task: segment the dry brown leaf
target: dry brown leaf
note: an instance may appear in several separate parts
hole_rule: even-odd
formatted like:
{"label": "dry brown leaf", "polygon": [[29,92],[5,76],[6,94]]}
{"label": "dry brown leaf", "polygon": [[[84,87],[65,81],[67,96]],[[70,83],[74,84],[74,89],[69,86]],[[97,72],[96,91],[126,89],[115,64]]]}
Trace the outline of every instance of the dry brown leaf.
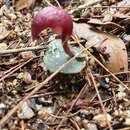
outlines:
{"label": "dry brown leaf", "polygon": [[91,30],[91,26],[88,25],[83,23],[81,24],[74,23],[74,30],[73,30],[75,34],[82,38],[86,39],[88,41],[86,46],[90,46],[94,45],[94,46],[97,50],[103,54],[109,55],[108,60],[108,62],[105,62],[105,66],[112,72],[128,71],[128,58],[126,48],[124,43],[121,39],[111,35],[110,34],[102,33]]}
{"label": "dry brown leaf", "polygon": [[15,6],[18,11],[24,9],[24,8],[28,8],[33,5],[34,5],[34,4],[36,0],[19,0],[16,5],[17,6]]}

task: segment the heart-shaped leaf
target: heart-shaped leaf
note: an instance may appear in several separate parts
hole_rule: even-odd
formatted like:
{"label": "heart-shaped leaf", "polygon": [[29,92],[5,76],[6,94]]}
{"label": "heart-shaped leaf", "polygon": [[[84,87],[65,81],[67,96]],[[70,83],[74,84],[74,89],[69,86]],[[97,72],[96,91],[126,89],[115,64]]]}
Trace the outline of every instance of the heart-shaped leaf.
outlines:
{"label": "heart-shaped leaf", "polygon": [[[69,57],[65,52],[62,45],[62,41],[60,39],[56,39],[54,40],[49,44],[47,49],[45,53],[44,60],[44,61],[46,68],[52,72],[56,71],[58,68],[68,61]],[[86,63],[85,58],[83,57],[79,57],[75,59],[65,67],[62,69],[61,73],[78,73],[85,67]],[[80,50],[79,48],[70,46],[71,51],[75,54],[79,52]]]}

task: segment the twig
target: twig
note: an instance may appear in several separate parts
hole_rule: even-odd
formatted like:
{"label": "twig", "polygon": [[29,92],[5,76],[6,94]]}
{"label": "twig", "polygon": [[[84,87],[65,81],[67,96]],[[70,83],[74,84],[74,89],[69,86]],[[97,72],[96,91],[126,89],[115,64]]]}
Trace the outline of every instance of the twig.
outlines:
{"label": "twig", "polygon": [[58,1],[59,0],[55,0],[55,1],[60,8],[62,8],[62,7]]}
{"label": "twig", "polygon": [[58,69],[53,73],[46,79],[42,82],[36,85],[35,86],[35,87],[28,95],[23,98],[23,100],[22,100],[13,108],[0,120],[0,127],[4,126],[7,121],[11,116],[11,115],[15,113],[20,106],[22,103],[23,105],[23,101],[24,102],[28,99],[35,93],[40,89],[46,84],[55,76],[66,66],[71,62],[85,50],[83,49],[73,57],[70,59]]}
{"label": "twig", "polygon": [[9,72],[9,73],[4,76],[0,78],[0,82],[6,78],[10,75],[17,71],[18,70],[25,65],[30,62],[33,58],[32,58],[28,60],[22,64],[21,64],[13,70]]}
{"label": "twig", "polygon": [[55,118],[59,119],[68,118],[64,116],[60,116],[54,115],[50,113],[49,114],[49,115]]}
{"label": "twig", "polygon": [[21,129],[19,130],[25,130],[25,127],[24,120],[21,120],[20,125],[21,123]]}
{"label": "twig", "polygon": [[92,73],[90,69],[90,75],[94,86],[96,91],[97,95],[98,98],[102,109],[104,114],[105,114],[107,123],[110,130],[112,130],[112,127],[110,123],[107,119],[107,113],[104,106],[100,95],[95,81]]}
{"label": "twig", "polygon": [[78,7],[79,9],[86,8],[87,8],[94,5],[95,4],[102,2],[104,0],[92,0],[94,1],[89,1],[85,4]]}
{"label": "twig", "polygon": [[4,76],[2,75],[5,75],[10,72],[16,68],[21,65],[21,63],[17,65],[4,72],[0,75],[0,78]]}
{"label": "twig", "polygon": [[11,49],[0,51],[0,57],[2,55],[15,53],[29,51],[33,51],[45,49],[45,46],[37,46],[33,47],[29,47],[16,49]]}
{"label": "twig", "polygon": [[46,0],[45,1],[48,5],[53,6],[50,1]]}
{"label": "twig", "polygon": [[130,8],[130,6],[88,6],[85,8]]}
{"label": "twig", "polygon": [[31,96],[30,98],[34,98],[43,97],[49,95],[59,94],[59,92],[54,92],[56,91],[52,92],[49,92],[36,95]]}
{"label": "twig", "polygon": [[[57,117],[62,111],[62,108],[60,108],[56,114]],[[53,117],[52,122],[55,122],[56,118],[54,118]]]}
{"label": "twig", "polygon": [[[111,97],[102,101],[104,103],[115,98]],[[94,103],[93,104],[93,105],[97,105],[101,102],[96,102]]]}
{"label": "twig", "polygon": [[[81,90],[77,97],[76,98],[67,112],[66,115],[68,115],[78,100],[82,94],[83,93],[84,93],[86,86],[86,84]],[[59,130],[65,120],[66,119],[62,119],[56,129],[57,130]]]}
{"label": "twig", "polygon": [[74,126],[75,129],[77,130],[81,130],[76,121],[72,118],[71,120],[70,118],[70,120]]}
{"label": "twig", "polygon": [[127,128],[116,129],[119,130],[130,130],[130,127],[125,127]]}
{"label": "twig", "polygon": [[[113,73],[115,75],[128,74],[130,73],[129,69],[128,71],[121,72]],[[103,77],[107,77],[111,76],[111,74],[107,74],[107,75],[98,76],[102,78]]]}

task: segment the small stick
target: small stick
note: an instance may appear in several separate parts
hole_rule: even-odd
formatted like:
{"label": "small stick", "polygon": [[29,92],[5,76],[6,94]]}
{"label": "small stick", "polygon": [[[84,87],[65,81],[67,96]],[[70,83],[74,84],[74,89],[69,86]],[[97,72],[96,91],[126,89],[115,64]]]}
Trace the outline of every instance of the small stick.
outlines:
{"label": "small stick", "polygon": [[45,49],[45,46],[34,46],[36,47],[31,47],[21,48],[15,49],[11,49],[0,51],[0,57],[2,55],[9,54],[22,52],[29,51],[33,51]]}
{"label": "small stick", "polygon": [[55,1],[60,8],[62,8],[62,7],[58,1],[59,0],[55,0]]}
{"label": "small stick", "polygon": [[0,75],[0,79],[3,75],[5,75],[10,72],[16,68],[21,65],[21,63],[11,68]]}
{"label": "small stick", "polygon": [[70,121],[71,121],[73,125],[76,130],[81,130],[74,118],[70,119]]}
{"label": "small stick", "polygon": [[19,130],[25,130],[25,127],[24,120],[21,120],[20,125],[21,123],[21,129]]}
{"label": "small stick", "polygon": [[110,123],[107,119],[107,113],[104,106],[100,95],[95,81],[94,78],[93,74],[92,73],[90,69],[90,73],[89,71],[90,75],[91,78],[96,91],[97,95],[98,98],[102,109],[104,114],[105,114],[107,123],[109,128],[109,130],[112,130],[112,127]]}
{"label": "small stick", "polygon": [[53,6],[50,1],[46,0],[45,1],[49,6]]}
{"label": "small stick", "polygon": [[25,65],[30,62],[33,58],[32,58],[28,60],[22,64],[20,62],[20,66],[19,66],[13,70],[11,71],[6,75],[0,78],[0,82],[6,78],[10,75],[17,71],[18,70]]}

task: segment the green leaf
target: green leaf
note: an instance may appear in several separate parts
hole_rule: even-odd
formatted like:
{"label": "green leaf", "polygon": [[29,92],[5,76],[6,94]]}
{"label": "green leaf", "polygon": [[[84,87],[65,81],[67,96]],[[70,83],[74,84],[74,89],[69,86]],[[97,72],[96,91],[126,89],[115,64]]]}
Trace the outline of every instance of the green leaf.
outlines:
{"label": "green leaf", "polygon": [[[58,68],[68,61],[69,57],[65,52],[62,45],[62,41],[60,39],[56,39],[54,40],[49,44],[47,49],[45,53],[44,60],[45,65],[48,70],[52,72],[56,71]],[[65,67],[62,69],[61,73],[78,73],[86,66],[86,62],[84,57],[79,57],[75,59]],[[79,52],[80,50],[79,48],[70,46],[71,51],[75,54]]]}

